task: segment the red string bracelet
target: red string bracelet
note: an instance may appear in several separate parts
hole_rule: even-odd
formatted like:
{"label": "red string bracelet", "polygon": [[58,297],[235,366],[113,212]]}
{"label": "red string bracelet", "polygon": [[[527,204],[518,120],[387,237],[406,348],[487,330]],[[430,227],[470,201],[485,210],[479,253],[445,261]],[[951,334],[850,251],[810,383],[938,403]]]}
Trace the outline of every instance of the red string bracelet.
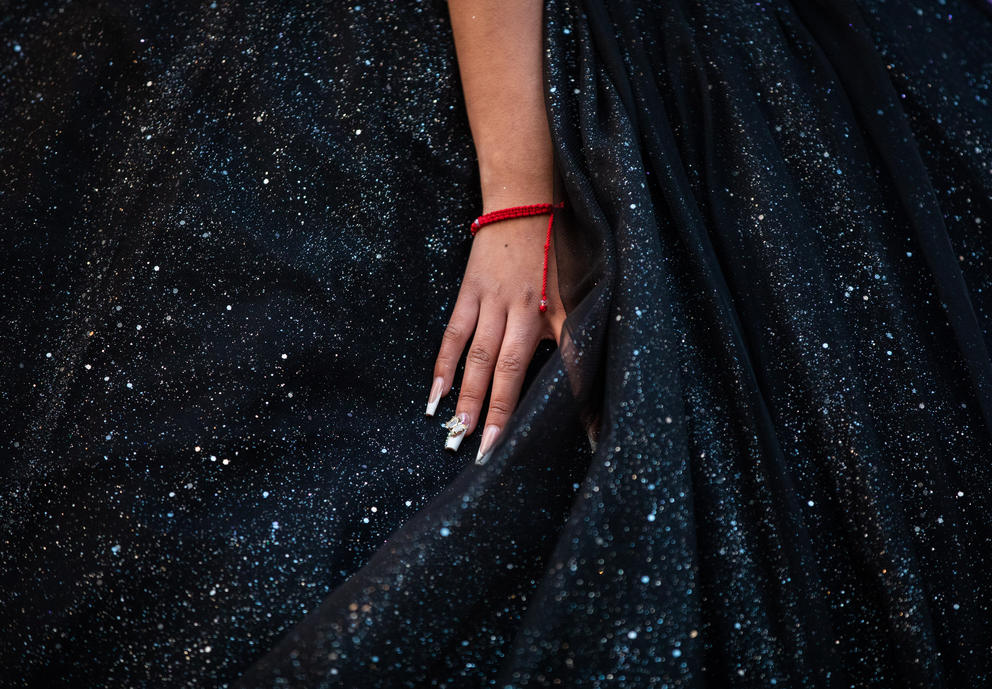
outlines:
{"label": "red string bracelet", "polygon": [[555,209],[564,207],[563,201],[556,204],[540,204],[516,206],[497,210],[482,215],[475,219],[471,226],[471,233],[474,238],[477,231],[486,225],[503,220],[545,214],[549,214],[546,241],[544,247],[542,278],[541,297],[538,308],[542,312],[547,311],[547,297],[546,292],[547,282],[549,249],[551,240]]}

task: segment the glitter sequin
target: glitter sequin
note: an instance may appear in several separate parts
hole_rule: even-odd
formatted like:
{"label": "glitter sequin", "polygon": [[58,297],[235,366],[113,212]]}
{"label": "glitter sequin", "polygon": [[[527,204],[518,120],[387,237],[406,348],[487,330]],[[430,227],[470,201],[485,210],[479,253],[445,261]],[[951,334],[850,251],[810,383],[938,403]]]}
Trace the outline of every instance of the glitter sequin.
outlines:
{"label": "glitter sequin", "polygon": [[[560,350],[539,349],[518,408],[483,466],[443,450],[422,398],[472,241],[463,230],[479,212],[478,182],[444,1],[336,3],[96,2],[21,3],[6,12],[0,58],[4,337],[0,575],[0,667],[11,686],[150,687],[981,687],[990,684],[992,526],[989,224],[992,220],[991,17],[979,1],[545,1],[546,87],[564,212],[555,222],[556,259],[569,320]],[[451,396],[440,401],[441,419],[453,413]]]}

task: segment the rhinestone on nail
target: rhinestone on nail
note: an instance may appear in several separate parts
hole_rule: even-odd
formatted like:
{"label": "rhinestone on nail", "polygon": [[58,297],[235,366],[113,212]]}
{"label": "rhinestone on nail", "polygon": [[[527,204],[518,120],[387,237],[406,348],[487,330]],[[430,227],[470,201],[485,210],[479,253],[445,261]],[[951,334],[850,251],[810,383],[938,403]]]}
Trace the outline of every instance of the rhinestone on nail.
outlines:
{"label": "rhinestone on nail", "polygon": [[453,415],[443,426],[448,429],[448,437],[453,438],[457,437],[467,429],[467,425],[461,421],[461,420],[457,415]]}

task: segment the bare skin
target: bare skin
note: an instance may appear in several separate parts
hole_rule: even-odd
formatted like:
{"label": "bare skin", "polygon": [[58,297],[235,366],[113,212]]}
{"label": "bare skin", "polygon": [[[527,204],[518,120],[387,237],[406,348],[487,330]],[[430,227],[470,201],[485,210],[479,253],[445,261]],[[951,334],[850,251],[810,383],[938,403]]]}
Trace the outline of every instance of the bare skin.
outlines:
{"label": "bare skin", "polygon": [[[491,384],[493,389],[485,415],[479,456],[483,455],[504,428],[519,399],[526,370],[541,340],[553,339],[558,343],[565,314],[558,294],[553,253],[549,258],[547,312],[538,311],[547,215],[501,221],[480,229],[474,238],[467,266],[434,366],[432,396],[446,395],[454,383],[455,369],[467,345],[468,351],[455,411],[467,426],[465,436],[481,425],[483,401]],[[448,5],[468,117],[479,165],[484,213],[510,206],[552,202],[553,187],[552,144],[545,110],[542,80],[542,4],[540,0],[449,0]]]}

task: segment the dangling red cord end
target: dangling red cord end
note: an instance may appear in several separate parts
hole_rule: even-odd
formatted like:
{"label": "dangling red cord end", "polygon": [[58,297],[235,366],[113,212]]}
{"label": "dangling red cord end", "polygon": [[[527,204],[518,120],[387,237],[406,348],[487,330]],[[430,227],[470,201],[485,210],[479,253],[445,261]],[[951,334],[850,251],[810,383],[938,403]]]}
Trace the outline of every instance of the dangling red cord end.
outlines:
{"label": "dangling red cord end", "polygon": [[542,278],[541,297],[539,303],[539,311],[546,312],[547,308],[547,299],[546,290],[547,286],[548,264],[549,250],[551,241],[554,216],[554,208],[550,212],[543,258]]}
{"label": "dangling red cord end", "polygon": [[563,201],[556,204],[539,204],[509,207],[481,215],[471,225],[471,233],[473,238],[481,227],[501,220],[545,214],[549,214],[549,220],[544,248],[542,276],[541,296],[538,307],[540,312],[546,312],[548,303],[546,291],[547,283],[549,251],[551,242],[554,217],[554,209],[563,207]]}

